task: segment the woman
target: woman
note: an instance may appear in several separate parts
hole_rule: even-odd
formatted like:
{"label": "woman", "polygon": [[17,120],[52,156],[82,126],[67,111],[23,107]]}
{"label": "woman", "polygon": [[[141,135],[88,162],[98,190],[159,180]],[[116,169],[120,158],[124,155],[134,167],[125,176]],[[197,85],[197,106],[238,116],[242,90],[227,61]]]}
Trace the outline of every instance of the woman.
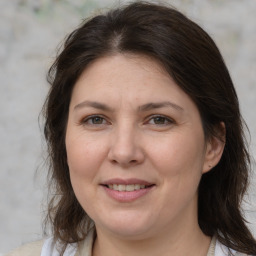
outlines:
{"label": "woman", "polygon": [[140,2],[96,16],[83,24],[68,37],[61,52],[49,72],[49,81],[52,86],[45,105],[45,136],[49,147],[51,184],[54,192],[48,211],[48,219],[53,229],[53,237],[41,242],[21,248],[19,253],[10,255],[105,255],[193,255],[201,256],[226,255],[256,255],[256,242],[246,226],[240,208],[240,204],[247,187],[250,159],[246,149],[237,96],[227,69],[216,46],[210,37],[196,24],[174,9],[144,2]]}

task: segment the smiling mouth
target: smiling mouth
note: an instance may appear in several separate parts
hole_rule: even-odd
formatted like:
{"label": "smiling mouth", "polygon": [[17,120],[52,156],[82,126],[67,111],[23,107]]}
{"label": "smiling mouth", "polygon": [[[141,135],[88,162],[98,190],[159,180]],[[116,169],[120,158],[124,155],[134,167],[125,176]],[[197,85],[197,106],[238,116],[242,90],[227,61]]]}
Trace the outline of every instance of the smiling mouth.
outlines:
{"label": "smiling mouth", "polygon": [[118,191],[123,192],[121,191],[127,192],[131,192],[144,189],[154,186],[152,183],[152,185],[148,185],[132,184],[127,184],[129,185],[121,184],[110,184],[106,185],[103,185],[106,187],[112,190]]}

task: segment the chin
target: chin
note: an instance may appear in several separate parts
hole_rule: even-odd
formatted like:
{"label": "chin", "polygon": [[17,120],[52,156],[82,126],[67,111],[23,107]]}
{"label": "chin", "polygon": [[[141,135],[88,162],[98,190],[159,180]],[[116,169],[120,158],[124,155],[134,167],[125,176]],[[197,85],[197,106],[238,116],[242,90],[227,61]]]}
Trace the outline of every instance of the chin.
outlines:
{"label": "chin", "polygon": [[150,223],[152,222],[147,220],[137,216],[140,216],[137,214],[135,218],[129,218],[126,213],[126,218],[119,219],[117,217],[112,220],[104,221],[101,225],[97,225],[97,220],[95,223],[96,229],[101,228],[119,237],[120,238],[135,240],[143,238],[149,233],[150,233],[151,227]]}
{"label": "chin", "polygon": [[118,228],[112,228],[110,231],[116,236],[117,236],[122,239],[129,240],[137,240],[144,239],[147,237],[149,237],[149,235],[146,229],[145,228],[135,227],[134,228],[128,227],[120,227]]}

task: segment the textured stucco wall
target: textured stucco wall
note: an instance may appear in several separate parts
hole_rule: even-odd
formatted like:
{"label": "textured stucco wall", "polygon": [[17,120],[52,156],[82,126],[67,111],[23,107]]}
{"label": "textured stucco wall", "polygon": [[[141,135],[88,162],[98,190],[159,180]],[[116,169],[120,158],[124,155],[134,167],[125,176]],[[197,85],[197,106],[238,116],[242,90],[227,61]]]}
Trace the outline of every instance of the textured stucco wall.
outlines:
{"label": "textured stucco wall", "polygon": [[[109,0],[86,1],[78,0],[0,0],[0,140],[0,155],[1,159],[0,166],[0,254],[29,241],[41,238],[41,219],[43,215],[42,199],[45,195],[45,176],[46,168],[43,164],[42,135],[38,123],[38,115],[48,88],[45,77],[48,68],[54,57],[56,47],[63,37],[80,23],[83,17],[94,12],[95,8],[110,7],[115,6],[114,2]],[[192,1],[184,0],[167,1],[186,13],[191,18],[203,26],[216,41],[224,57],[229,68],[240,99],[242,112],[251,132],[251,144],[252,154],[256,156],[256,77],[256,0],[196,0]],[[248,225],[256,235],[256,200],[255,179],[252,179],[252,185],[249,191],[249,203],[244,204],[245,215],[252,224]]]}

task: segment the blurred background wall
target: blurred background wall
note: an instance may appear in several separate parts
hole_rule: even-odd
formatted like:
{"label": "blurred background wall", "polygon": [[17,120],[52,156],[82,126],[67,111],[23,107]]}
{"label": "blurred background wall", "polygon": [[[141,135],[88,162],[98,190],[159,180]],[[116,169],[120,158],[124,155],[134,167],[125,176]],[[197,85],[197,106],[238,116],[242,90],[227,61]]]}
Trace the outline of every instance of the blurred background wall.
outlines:
{"label": "blurred background wall", "polygon": [[[47,167],[43,165],[44,151],[42,131],[38,123],[38,116],[48,90],[48,86],[45,79],[47,70],[54,59],[56,48],[67,33],[72,31],[85,17],[94,13],[96,9],[114,7],[126,1],[95,0],[0,0],[0,158],[0,255],[24,243],[42,238],[41,220],[45,210],[44,205],[46,196],[45,177]],[[215,40],[220,49],[229,68],[240,99],[242,112],[251,132],[251,138],[250,147],[255,158],[256,152],[256,16],[256,0],[171,0],[166,2],[171,3],[205,28]],[[256,199],[255,178],[252,178],[252,183],[243,207],[246,216],[250,223],[249,226],[256,235]]]}

